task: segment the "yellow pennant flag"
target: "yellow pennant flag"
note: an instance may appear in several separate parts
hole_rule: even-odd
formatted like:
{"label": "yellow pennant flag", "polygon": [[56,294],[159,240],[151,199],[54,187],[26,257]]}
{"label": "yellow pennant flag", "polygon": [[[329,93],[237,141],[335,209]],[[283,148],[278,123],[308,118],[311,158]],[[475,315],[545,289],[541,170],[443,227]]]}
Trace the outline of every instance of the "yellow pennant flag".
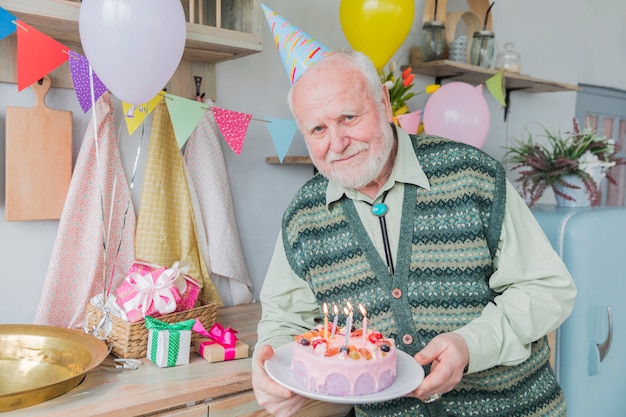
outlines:
{"label": "yellow pennant flag", "polygon": [[122,107],[129,136],[133,134],[138,127],[143,123],[145,119],[156,107],[163,97],[162,93],[159,93],[148,102],[141,105],[132,105],[126,102],[122,101]]}
{"label": "yellow pennant flag", "polygon": [[504,81],[503,74],[504,70],[501,70],[493,76],[486,80],[485,83],[489,91],[495,99],[499,101],[502,105],[502,106],[506,107],[506,102],[504,96]]}

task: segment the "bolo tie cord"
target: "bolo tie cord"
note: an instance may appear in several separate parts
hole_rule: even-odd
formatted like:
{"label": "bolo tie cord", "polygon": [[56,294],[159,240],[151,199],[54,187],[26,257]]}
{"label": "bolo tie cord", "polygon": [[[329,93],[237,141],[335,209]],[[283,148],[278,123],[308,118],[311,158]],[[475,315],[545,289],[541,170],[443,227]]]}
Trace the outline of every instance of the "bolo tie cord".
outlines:
{"label": "bolo tie cord", "polygon": [[385,200],[389,191],[389,190],[384,192],[381,202],[372,204],[366,201],[367,204],[371,206],[371,212],[374,216],[378,217],[383,241],[383,245],[385,254],[385,258],[389,273],[393,277],[395,273],[394,268],[390,245],[386,222],[385,216],[388,211],[388,207],[385,203]]}

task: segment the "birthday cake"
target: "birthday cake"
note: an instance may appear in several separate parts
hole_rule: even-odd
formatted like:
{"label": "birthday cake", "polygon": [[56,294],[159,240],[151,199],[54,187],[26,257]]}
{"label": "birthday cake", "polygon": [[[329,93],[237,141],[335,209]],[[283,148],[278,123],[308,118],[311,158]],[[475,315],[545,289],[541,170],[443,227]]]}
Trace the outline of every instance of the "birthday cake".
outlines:
{"label": "birthday cake", "polygon": [[296,336],[293,345],[291,371],[295,381],[309,391],[338,396],[368,395],[386,389],[394,382],[396,375],[396,349],[394,341],[383,337],[382,333],[375,331],[368,331],[364,338],[361,328],[351,332],[349,338],[345,337],[345,330],[332,335],[324,334],[323,325],[317,328]]}

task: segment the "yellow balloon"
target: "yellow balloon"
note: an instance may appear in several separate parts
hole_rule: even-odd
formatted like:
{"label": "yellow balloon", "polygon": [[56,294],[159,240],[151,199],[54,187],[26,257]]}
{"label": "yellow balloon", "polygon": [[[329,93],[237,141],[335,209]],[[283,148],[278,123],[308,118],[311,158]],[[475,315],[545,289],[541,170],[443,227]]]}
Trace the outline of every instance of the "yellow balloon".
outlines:
{"label": "yellow balloon", "polygon": [[377,69],[382,69],[402,44],[409,33],[414,19],[414,0],[340,0],[340,20],[343,32],[353,49],[364,53],[371,59]]}

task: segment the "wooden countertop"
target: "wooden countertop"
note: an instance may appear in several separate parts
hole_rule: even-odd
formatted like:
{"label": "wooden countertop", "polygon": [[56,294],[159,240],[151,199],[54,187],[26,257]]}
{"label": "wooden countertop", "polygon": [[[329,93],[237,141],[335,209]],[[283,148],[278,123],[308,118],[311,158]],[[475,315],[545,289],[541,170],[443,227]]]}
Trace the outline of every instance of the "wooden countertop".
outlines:
{"label": "wooden countertop", "polygon": [[[85,378],[76,388],[61,396],[35,405],[10,412],[11,417],[34,416],[56,417],[135,416],[160,412],[164,410],[184,406],[251,390],[251,358],[214,363],[210,363],[192,351],[190,364],[167,368],[160,368],[147,359],[142,359],[142,364],[138,370],[112,371],[99,367],[87,373]],[[261,315],[260,304],[249,304],[218,309],[216,319],[221,325],[239,330],[238,337],[250,346],[250,357],[257,340],[256,327]]]}

